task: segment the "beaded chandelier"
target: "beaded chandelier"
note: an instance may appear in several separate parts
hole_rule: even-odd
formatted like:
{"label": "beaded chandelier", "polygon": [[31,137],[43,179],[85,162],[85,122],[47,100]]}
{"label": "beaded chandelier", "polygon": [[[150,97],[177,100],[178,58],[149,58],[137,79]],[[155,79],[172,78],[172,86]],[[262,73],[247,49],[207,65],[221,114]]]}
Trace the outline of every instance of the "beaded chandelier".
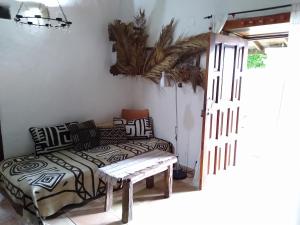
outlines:
{"label": "beaded chandelier", "polygon": [[[42,3],[36,2],[26,2],[24,1],[20,3],[20,6],[14,19],[17,23],[30,25],[33,26],[53,28],[69,28],[72,23],[72,22],[68,20],[63,10],[63,9],[58,0],[57,1],[57,8],[51,7],[51,8]],[[50,16],[50,8],[53,13],[52,12]],[[55,16],[51,15],[53,14],[57,15]]]}

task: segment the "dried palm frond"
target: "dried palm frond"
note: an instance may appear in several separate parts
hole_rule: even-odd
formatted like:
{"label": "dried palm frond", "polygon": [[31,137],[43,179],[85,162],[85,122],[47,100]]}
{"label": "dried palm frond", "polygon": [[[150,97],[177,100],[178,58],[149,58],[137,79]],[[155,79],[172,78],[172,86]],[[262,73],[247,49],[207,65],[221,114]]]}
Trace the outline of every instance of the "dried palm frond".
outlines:
{"label": "dried palm frond", "polygon": [[110,40],[115,41],[115,49],[117,53],[117,63],[111,68],[111,72],[115,75],[119,74],[134,75],[141,74],[143,70],[143,66],[145,61],[146,55],[146,45],[148,37],[145,30],[145,26],[146,22],[145,15],[144,11],[140,11],[140,13],[135,19],[135,23],[123,23],[117,19],[113,24],[110,24],[108,29],[109,33]]}
{"label": "dried palm frond", "polygon": [[170,71],[172,74],[179,78],[179,82],[187,83],[190,82],[193,88],[194,92],[196,92],[197,86],[201,86],[203,89],[204,81],[205,70],[201,70],[201,69],[197,67],[193,67],[189,66],[189,67],[176,68]]}
{"label": "dried palm frond", "polygon": [[[208,35],[204,34],[203,35],[199,35],[181,40],[180,42],[176,42],[176,44],[174,45],[165,50],[168,52],[166,57],[160,63],[156,64],[152,67],[150,71],[146,72],[144,76],[147,78],[150,77],[157,79],[160,79],[161,73],[163,71],[169,71],[173,69],[178,63],[182,62],[184,58],[188,55],[188,56],[195,55],[196,53],[200,54],[199,52],[204,49],[208,47],[208,41],[207,36]],[[178,75],[178,73],[173,77],[177,80],[179,80]]]}
{"label": "dried palm frond", "polygon": [[139,75],[156,83],[160,81],[162,70],[169,74],[168,78],[174,80],[177,82],[191,82],[195,92],[197,86],[204,84],[203,71],[201,71],[199,65],[195,66],[187,64],[187,67],[183,67],[184,62],[188,60],[192,57],[197,57],[200,53],[208,47],[208,34],[203,34],[185,38],[181,37],[173,44],[173,40],[176,24],[173,18],[167,26],[163,27],[159,39],[151,50],[148,50],[146,46],[148,36],[146,32],[146,24],[145,11],[140,10],[138,16],[136,16],[134,22],[128,23],[127,24],[117,20],[112,24],[109,25],[109,36],[110,40],[115,42],[114,47],[117,53],[117,63],[111,67],[110,72],[115,75],[122,74],[129,76],[134,76]]}
{"label": "dried palm frond", "polygon": [[160,35],[159,40],[155,45],[155,48],[160,48],[164,49],[170,47],[173,43],[173,38],[176,26],[176,23],[174,22],[174,18],[173,18],[168,25],[162,28],[162,31]]}
{"label": "dried palm frond", "polygon": [[160,63],[156,65],[148,72],[144,74],[144,77],[147,78],[151,78],[157,80],[159,80],[161,77],[162,70],[166,72],[174,68],[179,58],[177,55],[171,55],[169,56],[168,56]]}
{"label": "dried palm frond", "polygon": [[145,30],[146,26],[146,21],[145,10],[140,9],[139,12],[139,14],[138,15],[134,17],[135,21],[136,28],[137,27],[141,29]]}
{"label": "dried palm frond", "polygon": [[208,45],[209,45],[208,40],[209,37],[207,33],[203,34],[202,34],[194,36],[181,39],[175,42],[175,44],[168,49],[168,53],[171,54],[178,54],[183,55],[187,54],[192,55],[199,53],[199,52],[204,50],[207,49]]}
{"label": "dried palm frond", "polygon": [[167,26],[163,27],[158,41],[156,42],[154,47],[149,54],[145,62],[144,68],[144,72],[146,73],[150,70],[156,65],[163,61],[166,56],[167,56],[166,52],[168,52],[165,50],[171,46],[173,42],[173,38],[176,25],[176,23],[174,23],[174,19],[172,19],[170,23]]}

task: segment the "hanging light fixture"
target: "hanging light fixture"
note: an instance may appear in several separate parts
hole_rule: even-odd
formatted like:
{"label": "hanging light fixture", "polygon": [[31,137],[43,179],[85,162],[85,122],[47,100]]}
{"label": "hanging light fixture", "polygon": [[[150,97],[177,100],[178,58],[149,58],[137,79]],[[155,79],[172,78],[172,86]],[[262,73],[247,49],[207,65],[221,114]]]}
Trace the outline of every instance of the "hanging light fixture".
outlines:
{"label": "hanging light fixture", "polygon": [[57,1],[57,16],[54,16],[50,15],[50,11],[48,6],[44,4],[43,5],[43,1],[32,1],[28,2],[26,1],[22,1],[16,15],[14,19],[17,23],[24,24],[41,27],[56,28],[69,28],[72,23],[72,22],[68,20],[63,10],[63,9],[58,0]]}
{"label": "hanging light fixture", "polygon": [[0,19],[11,19],[11,16],[9,8],[7,5],[4,5],[0,4]]}

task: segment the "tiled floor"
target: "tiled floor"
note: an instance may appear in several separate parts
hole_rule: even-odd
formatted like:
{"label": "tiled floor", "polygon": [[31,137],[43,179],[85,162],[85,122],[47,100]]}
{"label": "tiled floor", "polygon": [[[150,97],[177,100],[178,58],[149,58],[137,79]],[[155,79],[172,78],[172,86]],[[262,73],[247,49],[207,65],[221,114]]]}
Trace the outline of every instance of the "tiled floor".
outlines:
{"label": "tiled floor", "polygon": [[[219,174],[218,179],[210,179],[203,191],[196,191],[191,184],[191,179],[187,179],[183,181],[174,181],[174,192],[170,199],[163,198],[163,181],[156,182],[154,189],[147,190],[144,183],[140,183],[134,186],[134,190],[133,221],[129,223],[130,225],[157,224],[178,224],[182,225],[197,224],[204,225],[208,224],[249,225],[280,225],[300,225],[300,219],[299,215],[300,209],[297,186],[294,186],[292,182],[297,181],[300,177],[294,177],[292,173],[288,173],[288,166],[283,169],[277,165],[285,158],[275,158],[271,157],[267,158],[253,156],[244,161],[241,159],[237,167],[223,174]],[[121,225],[121,190],[114,194],[114,203],[112,212],[103,212],[103,199],[92,201],[81,207],[66,211],[64,214],[54,219],[45,221],[46,225]],[[21,224],[6,200],[1,195],[0,200],[0,225],[8,225]]]}
{"label": "tiled floor", "polygon": [[[134,186],[134,196],[133,221],[129,224],[152,224],[157,222],[153,221],[154,218],[159,219],[158,218],[172,213],[173,208],[169,206],[169,200],[176,198],[175,196],[183,192],[187,193],[196,191],[194,187],[190,185],[192,179],[187,179],[184,181],[174,181],[174,194],[171,198],[167,199],[164,198],[164,187],[161,176],[155,178],[157,181],[153,189],[145,189],[145,182],[143,181]],[[121,224],[122,207],[121,206],[121,191],[114,192],[114,202],[112,212],[104,212],[104,199],[95,200],[80,208],[74,209],[65,213],[61,218],[65,216],[69,218],[75,225],[100,225],[104,224],[117,225]],[[50,225],[64,224],[58,220],[54,221],[46,221]],[[157,210],[161,213],[158,216]],[[155,217],[154,217],[155,213],[157,214]]]}
{"label": "tiled floor", "polygon": [[22,225],[20,217],[16,214],[14,210],[10,205],[8,201],[5,197],[0,194],[0,225]]}
{"label": "tiled floor", "polygon": [[[149,221],[152,225],[151,219],[158,218],[157,214],[154,218],[153,215],[157,209],[163,215],[167,215],[172,212],[173,209],[169,206],[169,200],[176,199],[176,195],[183,193],[187,193],[196,191],[194,187],[189,184],[193,183],[191,178],[181,181],[174,181],[174,189],[173,187],[174,195],[167,199],[164,198],[164,184],[160,175],[155,178],[156,181],[154,189],[145,189],[145,181],[137,183],[134,187],[134,207],[133,212],[134,220],[129,224],[148,224]],[[112,211],[108,212],[104,212],[104,198],[92,201],[80,207],[65,210],[65,213],[55,218],[44,221],[45,225],[101,225],[107,224],[114,225],[121,224],[122,207],[121,206],[121,191],[114,192],[114,202]],[[25,224],[10,205],[7,199],[0,195],[0,225]]]}

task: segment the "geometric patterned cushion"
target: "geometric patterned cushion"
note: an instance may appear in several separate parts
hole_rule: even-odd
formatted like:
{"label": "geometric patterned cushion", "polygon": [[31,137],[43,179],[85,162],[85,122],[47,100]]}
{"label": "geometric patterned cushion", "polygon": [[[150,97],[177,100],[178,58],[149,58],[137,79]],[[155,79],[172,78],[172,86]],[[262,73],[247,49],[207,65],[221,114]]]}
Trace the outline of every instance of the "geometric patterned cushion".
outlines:
{"label": "geometric patterned cushion", "polygon": [[110,128],[101,127],[99,128],[98,126],[98,130],[100,138],[100,144],[101,146],[105,145],[109,145],[125,143],[128,142],[126,134],[126,130],[124,125],[120,126],[118,126]]}
{"label": "geometric patterned cushion", "polygon": [[74,150],[78,151],[82,151],[94,148],[99,146],[99,134],[96,127],[94,120],[90,120],[85,122],[77,124],[72,124],[68,126],[70,133],[74,146]]}
{"label": "geometric patterned cushion", "polygon": [[134,120],[127,120],[119,118],[114,118],[114,125],[117,126],[121,125],[125,125],[127,138],[130,139],[147,139],[152,138],[154,137],[153,126],[153,121],[151,117],[147,117],[147,118],[138,119]]}
{"label": "geometric patterned cushion", "polygon": [[35,144],[35,155],[39,155],[56,151],[72,149],[73,145],[72,141],[70,137],[70,133],[68,127],[69,124],[75,124],[78,122],[74,122],[70,123],[66,123],[66,124],[49,127],[40,128],[36,127],[33,127],[29,128],[32,138]]}

